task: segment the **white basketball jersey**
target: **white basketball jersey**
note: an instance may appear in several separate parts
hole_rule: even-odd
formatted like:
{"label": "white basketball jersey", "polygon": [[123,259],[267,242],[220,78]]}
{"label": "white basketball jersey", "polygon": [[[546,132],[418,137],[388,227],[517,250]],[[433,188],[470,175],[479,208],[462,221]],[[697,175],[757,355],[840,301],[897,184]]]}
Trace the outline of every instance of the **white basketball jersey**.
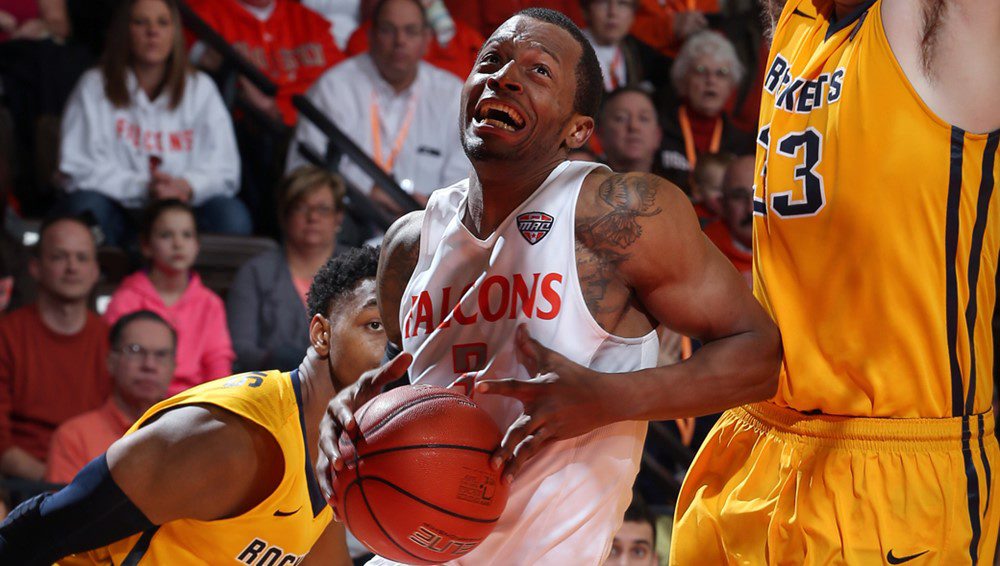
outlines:
{"label": "white basketball jersey", "polygon": [[[621,338],[605,332],[590,314],[580,287],[575,254],[575,207],[585,177],[601,164],[567,161],[558,166],[532,195],[485,240],[477,239],[461,222],[467,200],[468,180],[431,194],[421,231],[419,260],[404,294],[400,317],[404,350],[415,356],[409,371],[411,382],[447,386],[463,374],[474,372],[477,379],[530,377],[515,355],[515,327],[526,322],[531,335],[544,345],[582,365],[604,372],[617,373],[652,367],[656,364],[658,343],[654,331],[641,338]],[[475,550],[451,564],[483,566],[601,564],[629,502],[641,455],[647,423],[630,421],[609,425],[578,438],[552,443],[528,461],[512,485],[510,499],[494,533]],[[503,432],[522,412],[521,402],[507,397],[474,393],[474,400],[493,417]]]}

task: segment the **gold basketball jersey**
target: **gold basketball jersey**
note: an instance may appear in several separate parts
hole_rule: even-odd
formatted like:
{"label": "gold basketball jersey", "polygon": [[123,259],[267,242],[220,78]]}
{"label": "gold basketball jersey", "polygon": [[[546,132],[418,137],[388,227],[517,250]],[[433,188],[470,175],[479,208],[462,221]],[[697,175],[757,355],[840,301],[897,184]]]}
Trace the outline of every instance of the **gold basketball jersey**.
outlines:
{"label": "gold basketball jersey", "polygon": [[754,199],[754,292],[783,332],[784,360],[775,403],[803,412],[879,417],[949,417],[978,414],[990,409],[997,364],[994,351],[1000,314],[996,302],[1000,256],[1000,206],[996,192],[999,133],[968,133],[941,120],[921,101],[892,54],[883,25],[880,1],[869,0],[848,16],[834,21],[832,0],[789,0],[780,16],[766,70],[758,142]]}
{"label": "gold basketball jersey", "polygon": [[[270,371],[240,374],[206,383],[181,393],[152,407],[126,434],[131,434],[149,419],[167,409],[190,404],[214,405],[254,422],[269,431],[280,445],[285,461],[284,474],[276,490],[253,509],[241,516],[214,521],[176,520],[116,542],[106,547],[60,561],[62,565],[89,564],[139,565],[208,564],[233,564],[287,566],[297,565],[323,532],[332,518],[332,511],[322,496],[315,478],[305,439],[301,386],[297,371],[289,373]],[[191,470],[187,473],[197,474],[199,470]]]}

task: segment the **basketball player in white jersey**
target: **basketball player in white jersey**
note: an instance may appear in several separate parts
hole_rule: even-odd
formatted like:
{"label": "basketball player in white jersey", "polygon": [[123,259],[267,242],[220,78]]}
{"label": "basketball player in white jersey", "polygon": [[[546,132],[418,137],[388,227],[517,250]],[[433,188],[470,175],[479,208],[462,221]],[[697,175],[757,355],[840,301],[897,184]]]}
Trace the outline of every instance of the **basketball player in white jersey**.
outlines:
{"label": "basketball player in white jersey", "polygon": [[[461,127],[464,148],[475,168],[469,179],[433,193],[426,210],[403,217],[387,233],[378,274],[378,299],[389,340],[413,357],[409,370],[410,382],[446,386],[458,381],[507,433],[493,460],[512,484],[510,499],[494,533],[468,555],[455,558],[454,564],[496,565],[601,564],[630,499],[648,421],[707,414],[774,394],[781,344],[776,329],[727,260],[705,239],[684,193],[664,180],[648,174],[615,174],[600,164],[566,161],[567,152],[584,145],[593,130],[601,87],[600,69],[591,47],[573,24],[559,12],[529,8],[504,23],[485,44],[463,90]],[[322,431],[320,471],[329,495],[328,466],[343,467],[334,442],[339,431],[356,427],[352,411],[376,394],[384,383],[373,374],[333,399]],[[658,324],[700,339],[705,345],[686,362],[655,369]],[[387,564],[379,557],[369,564]]]}

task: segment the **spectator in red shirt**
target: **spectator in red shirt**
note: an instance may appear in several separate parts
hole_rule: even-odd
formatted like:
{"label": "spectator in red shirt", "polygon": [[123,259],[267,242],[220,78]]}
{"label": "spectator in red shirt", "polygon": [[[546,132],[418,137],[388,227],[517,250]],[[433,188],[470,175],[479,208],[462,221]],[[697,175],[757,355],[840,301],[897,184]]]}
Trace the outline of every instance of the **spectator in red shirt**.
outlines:
{"label": "spectator in red shirt", "polygon": [[443,0],[450,14],[455,20],[465,22],[476,29],[485,37],[490,37],[495,29],[516,13],[530,7],[548,8],[561,12],[570,18],[579,28],[585,25],[579,0]]}
{"label": "spectator in red shirt", "polygon": [[175,331],[164,319],[152,311],[140,310],[124,316],[110,329],[109,338],[111,349],[107,359],[108,368],[113,378],[114,388],[110,397],[100,408],[77,416],[63,423],[55,432],[50,447],[45,480],[52,483],[69,483],[80,469],[93,459],[103,454],[112,443],[123,435],[139,417],[155,404],[165,398],[174,369],[177,338]]}
{"label": "spectator in red shirt", "polygon": [[100,406],[110,393],[111,385],[106,366],[107,345],[107,327],[97,315],[88,309],[89,297],[99,277],[95,241],[89,227],[78,218],[62,217],[43,224],[35,257],[31,260],[30,271],[38,283],[38,302],[19,309],[0,320],[0,473],[35,480],[42,479],[51,435],[60,424],[72,417]]}
{"label": "spectator in red shirt", "polygon": [[719,0],[639,0],[635,20],[632,26],[631,33],[666,56],[674,57],[685,40],[692,35],[707,28],[709,23],[706,15],[720,12]]}
{"label": "spectator in red shirt", "polygon": [[276,98],[269,98],[258,91],[247,81],[242,81],[247,98],[260,109],[290,125],[295,125],[297,114],[290,101],[294,95],[303,94],[324,71],[344,58],[330,33],[330,24],[321,16],[293,0],[188,0],[192,9],[248,59],[264,71],[280,87]]}
{"label": "spectator in red shirt", "polygon": [[753,207],[752,199],[755,164],[755,156],[747,155],[735,159],[727,168],[723,184],[721,203],[721,218],[705,227],[704,232],[747,280],[748,284],[752,284],[752,229]]}

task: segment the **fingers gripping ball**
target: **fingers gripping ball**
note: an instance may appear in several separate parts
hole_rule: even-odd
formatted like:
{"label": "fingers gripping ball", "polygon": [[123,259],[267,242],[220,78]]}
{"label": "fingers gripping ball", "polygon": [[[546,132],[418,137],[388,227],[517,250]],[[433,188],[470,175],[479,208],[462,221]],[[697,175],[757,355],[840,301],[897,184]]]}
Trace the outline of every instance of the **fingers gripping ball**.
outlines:
{"label": "fingers gripping ball", "polygon": [[501,434],[491,417],[464,395],[445,388],[426,386],[408,386],[391,390],[374,398],[357,412],[358,434],[353,440],[342,434],[338,445],[346,465],[334,478],[331,505],[357,538],[378,555],[405,564],[437,564],[463,556],[476,547],[494,528],[506,504],[509,489],[500,480],[500,473],[489,466],[489,457],[501,441]]}

